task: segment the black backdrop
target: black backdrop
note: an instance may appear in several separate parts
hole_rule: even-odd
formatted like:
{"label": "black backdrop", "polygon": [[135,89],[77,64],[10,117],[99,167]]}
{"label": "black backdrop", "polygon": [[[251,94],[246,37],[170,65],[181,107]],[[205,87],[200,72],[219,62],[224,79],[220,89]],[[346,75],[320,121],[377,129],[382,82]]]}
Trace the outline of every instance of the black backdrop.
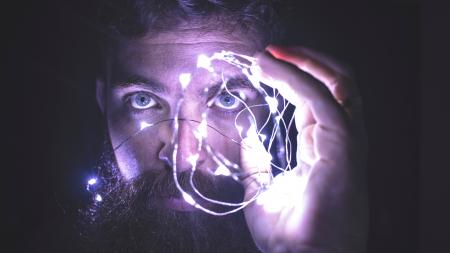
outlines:
{"label": "black backdrop", "polygon": [[[102,118],[95,104],[94,82],[98,57],[98,46],[95,39],[98,29],[93,19],[97,12],[97,1],[52,1],[48,0],[31,3],[18,3],[12,8],[5,8],[3,38],[6,38],[7,73],[2,96],[5,112],[2,116],[7,150],[7,162],[3,164],[4,177],[6,221],[9,232],[8,244],[19,251],[29,244],[39,243],[46,244],[52,241],[52,224],[68,222],[73,214],[88,198],[85,188],[85,180],[95,172],[94,167],[104,135]],[[370,224],[369,252],[419,252],[419,195],[420,107],[421,5],[414,1],[380,1],[376,4],[364,5],[355,1],[342,3],[297,1],[296,14],[288,19],[287,29],[290,35],[286,43],[304,45],[329,53],[353,67],[364,98],[366,124],[370,142],[369,172],[371,213]]]}

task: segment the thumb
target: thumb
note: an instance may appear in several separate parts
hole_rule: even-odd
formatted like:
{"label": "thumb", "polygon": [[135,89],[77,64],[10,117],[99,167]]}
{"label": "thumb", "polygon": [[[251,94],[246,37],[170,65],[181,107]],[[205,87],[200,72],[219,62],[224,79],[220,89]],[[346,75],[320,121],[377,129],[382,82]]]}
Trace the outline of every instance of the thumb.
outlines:
{"label": "thumb", "polygon": [[268,185],[271,181],[272,177],[271,172],[271,161],[272,157],[266,150],[264,146],[259,139],[255,130],[252,126],[247,133],[247,136],[242,140],[241,145],[241,165],[243,177],[242,178],[242,182],[244,186],[246,198],[253,195],[261,186]]}

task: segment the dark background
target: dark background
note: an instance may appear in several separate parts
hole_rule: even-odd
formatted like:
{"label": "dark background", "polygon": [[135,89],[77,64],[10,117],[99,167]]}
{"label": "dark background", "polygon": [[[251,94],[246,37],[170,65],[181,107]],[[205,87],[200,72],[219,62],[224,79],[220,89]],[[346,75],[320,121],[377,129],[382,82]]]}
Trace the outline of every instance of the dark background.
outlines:
{"label": "dark background", "polygon": [[[448,182],[448,166],[445,162],[447,148],[444,141],[448,109],[443,104],[447,96],[440,84],[450,84],[444,77],[449,71],[445,53],[441,50],[448,45],[448,26],[444,18],[450,16],[448,9],[444,6],[420,3],[416,1],[380,1],[369,5],[356,2],[318,1],[297,1],[296,14],[287,18],[289,39],[286,43],[308,46],[330,54],[353,67],[364,99],[366,125],[369,134],[370,148],[369,160],[370,216],[369,252],[434,252],[444,246],[450,234],[446,229],[448,222],[442,218],[448,213]],[[98,11],[97,1],[45,1],[30,3],[19,3],[3,10],[6,14],[2,18],[7,63],[2,94],[4,137],[6,141],[6,161],[3,165],[4,208],[6,212],[7,246],[19,252],[33,244],[51,245],[55,236],[52,229],[61,223],[67,223],[89,197],[85,189],[85,181],[96,172],[94,168],[104,135],[102,118],[95,104],[95,77],[99,50],[96,41],[98,27],[94,19]]]}

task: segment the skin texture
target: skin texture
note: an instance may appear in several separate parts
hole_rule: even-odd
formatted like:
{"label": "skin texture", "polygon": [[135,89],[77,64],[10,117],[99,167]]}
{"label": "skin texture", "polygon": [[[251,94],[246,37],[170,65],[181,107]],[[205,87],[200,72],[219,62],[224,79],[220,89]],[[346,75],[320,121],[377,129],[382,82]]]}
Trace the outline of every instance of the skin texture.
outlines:
{"label": "skin texture", "polygon": [[[255,70],[267,84],[278,89],[284,97],[296,107],[296,125],[300,133],[298,137],[302,152],[297,153],[300,164],[292,173],[300,180],[307,179],[306,188],[292,188],[293,201],[276,212],[267,212],[263,206],[253,203],[244,210],[247,224],[256,245],[264,252],[365,252],[367,213],[365,178],[365,154],[366,146],[359,101],[347,99],[359,96],[348,72],[339,63],[324,55],[305,48],[283,48],[270,46],[265,53],[256,54],[260,68]],[[129,180],[146,170],[163,171],[171,170],[174,146],[171,142],[173,121],[165,121],[136,134],[141,121],[156,122],[173,118],[177,104],[183,93],[178,78],[180,73],[187,72],[192,73],[192,81],[185,93],[179,117],[186,120],[180,121],[177,142],[179,149],[175,160],[180,171],[190,171],[189,156],[199,152],[198,169],[206,171],[215,165],[204,149],[197,151],[198,142],[192,131],[198,124],[192,121],[200,121],[207,99],[198,95],[217,81],[207,71],[196,69],[197,54],[209,54],[225,49],[248,55],[253,55],[255,46],[247,37],[219,34],[203,34],[195,30],[189,31],[183,30],[183,37],[176,32],[168,32],[155,36],[126,41],[119,46],[113,61],[110,80],[99,80],[97,90],[98,101],[107,118],[112,147],[122,146],[114,152],[122,175]],[[256,147],[252,149],[241,148],[229,139],[240,140],[234,126],[234,116],[222,112],[217,108],[212,108],[208,116],[209,123],[230,139],[214,131],[208,131],[207,142],[216,150],[232,161],[241,164],[247,172],[271,170],[268,164],[261,167],[261,160],[257,164],[251,152],[260,144],[246,138],[242,147]],[[135,114],[131,113],[126,97],[138,91],[150,92],[159,105]],[[249,177],[244,181],[245,197],[252,196],[257,188],[256,177]],[[129,78],[137,75],[160,84],[159,90],[146,87]],[[241,89],[249,99],[249,104],[261,104],[261,99],[250,89]],[[224,66],[217,66],[230,76],[237,75],[236,71]],[[356,101],[345,108],[339,101]],[[136,136],[122,144],[129,136]]]}

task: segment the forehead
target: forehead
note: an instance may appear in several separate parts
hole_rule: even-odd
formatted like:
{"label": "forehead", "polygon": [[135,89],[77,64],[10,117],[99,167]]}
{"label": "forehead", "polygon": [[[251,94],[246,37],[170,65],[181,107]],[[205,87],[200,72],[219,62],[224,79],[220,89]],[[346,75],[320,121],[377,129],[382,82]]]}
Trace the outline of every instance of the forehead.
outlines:
{"label": "forehead", "polygon": [[[179,73],[191,73],[195,76],[203,72],[196,67],[198,55],[204,54],[209,56],[216,52],[224,50],[229,50],[240,54],[253,55],[255,50],[252,41],[242,36],[241,38],[231,35],[212,33],[205,34],[200,32],[192,31],[176,31],[158,34],[157,36],[148,36],[132,40],[128,40],[120,44],[116,55],[116,59],[113,65],[114,69],[112,72],[118,79],[120,75],[135,75],[157,79],[164,82],[173,81],[178,78]],[[223,62],[216,62],[215,65],[229,74],[232,74],[238,70]]]}
{"label": "forehead", "polygon": [[255,50],[252,50],[254,42],[248,37],[242,35],[218,33],[207,33],[193,29],[189,30],[175,31],[159,33],[152,36],[148,35],[137,39],[125,41],[119,48],[119,59],[124,60],[124,57],[133,56],[141,56],[140,59],[149,59],[153,58],[161,60],[160,58],[169,54],[179,56],[185,60],[189,60],[194,56],[202,53],[206,54],[222,50],[233,50],[242,53],[253,54]]}

